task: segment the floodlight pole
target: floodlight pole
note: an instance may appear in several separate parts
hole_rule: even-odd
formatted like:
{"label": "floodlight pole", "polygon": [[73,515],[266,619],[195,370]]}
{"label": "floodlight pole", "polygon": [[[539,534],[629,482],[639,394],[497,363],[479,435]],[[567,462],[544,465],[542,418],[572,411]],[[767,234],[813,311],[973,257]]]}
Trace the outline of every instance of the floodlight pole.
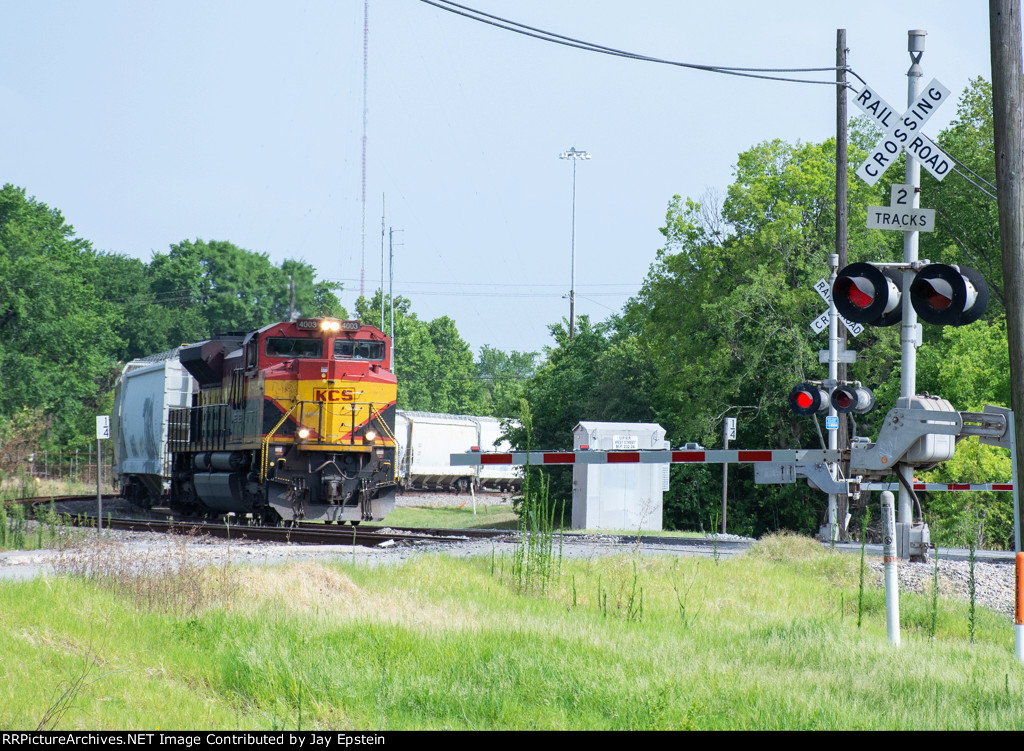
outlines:
{"label": "floodlight pole", "polygon": [[581,159],[589,160],[591,156],[588,152],[571,148],[559,155],[561,159],[567,159],[572,161],[573,167],[572,210],[571,260],[571,283],[569,295],[570,306],[569,325],[569,340],[574,339],[574,322],[575,318],[574,309],[575,285],[575,213],[576,191],[576,162]]}

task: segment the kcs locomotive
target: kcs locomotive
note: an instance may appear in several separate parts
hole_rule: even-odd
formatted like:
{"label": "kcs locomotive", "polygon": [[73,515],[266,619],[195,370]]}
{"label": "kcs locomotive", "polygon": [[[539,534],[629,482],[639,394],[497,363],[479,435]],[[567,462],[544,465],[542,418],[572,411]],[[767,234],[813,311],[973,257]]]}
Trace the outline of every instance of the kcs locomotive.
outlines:
{"label": "kcs locomotive", "polygon": [[[273,324],[251,333],[223,335],[178,349],[177,360],[192,378],[190,405],[168,408],[161,438],[166,444],[162,482],[130,471],[130,460],[120,462],[119,476],[123,496],[155,503],[154,494],[164,494],[172,510],[183,513],[251,515],[264,523],[305,519],[355,523],[381,519],[393,509],[397,480],[395,429],[396,380],[391,368],[391,341],[379,329],[358,322],[326,318],[309,318]],[[119,398],[118,426],[130,425],[128,398]],[[132,441],[119,438],[118,444],[127,455],[132,452]],[[126,369],[120,389],[126,394],[124,381],[133,374]]]}

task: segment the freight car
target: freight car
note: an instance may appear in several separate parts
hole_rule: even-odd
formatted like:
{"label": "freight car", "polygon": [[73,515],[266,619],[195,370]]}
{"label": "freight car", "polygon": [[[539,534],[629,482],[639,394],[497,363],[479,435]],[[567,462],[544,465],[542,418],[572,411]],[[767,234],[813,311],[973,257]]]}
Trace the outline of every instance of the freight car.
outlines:
{"label": "freight car", "polygon": [[503,490],[519,488],[521,481],[517,468],[509,465],[490,465],[471,467],[451,467],[450,454],[465,452],[475,447],[483,451],[510,450],[509,442],[501,440],[502,429],[498,418],[483,416],[458,415],[398,410],[395,434],[399,443],[399,476],[402,489],[420,488],[444,490],[467,491],[471,488]]}
{"label": "freight car", "polygon": [[[148,505],[165,502],[180,513],[251,515],[265,523],[304,519],[354,523],[382,519],[393,509],[397,478],[395,427],[396,379],[391,369],[391,340],[375,327],[331,318],[311,318],[273,324],[253,332],[223,335],[167,353],[163,383],[154,366],[133,360],[122,373],[115,402],[116,451],[115,470],[124,497]],[[185,387],[166,384],[176,361],[189,376],[188,398],[181,404]],[[137,454],[149,461],[132,463]],[[141,382],[148,373],[152,376],[149,385]]]}

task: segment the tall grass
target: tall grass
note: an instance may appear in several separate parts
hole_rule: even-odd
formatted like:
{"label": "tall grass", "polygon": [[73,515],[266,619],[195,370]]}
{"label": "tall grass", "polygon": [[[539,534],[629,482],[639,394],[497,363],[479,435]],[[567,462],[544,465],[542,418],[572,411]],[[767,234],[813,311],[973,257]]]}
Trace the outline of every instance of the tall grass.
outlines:
{"label": "tall grass", "polygon": [[[562,520],[555,521],[556,509],[562,505],[552,503],[549,494],[549,484],[547,476],[541,472],[533,481],[527,467],[522,489],[522,501],[518,540],[513,556],[512,574],[520,591],[537,590],[543,591],[560,569],[561,559],[561,534]],[[557,528],[559,545],[556,556],[555,540]]]}
{"label": "tall grass", "polygon": [[902,597],[904,648],[895,651],[887,642],[882,591],[865,590],[863,627],[844,617],[858,585],[857,560],[793,535],[767,538],[742,557],[721,560],[627,555],[596,560],[566,559],[544,589],[521,590],[517,579],[494,576],[495,560],[419,556],[390,567],[311,564],[229,569],[232,585],[189,610],[177,610],[117,588],[109,579],[77,576],[0,585],[0,636],[8,648],[0,668],[0,728],[36,727],[54,692],[80,674],[83,656],[94,653],[102,663],[103,678],[83,687],[57,729],[329,728],[338,729],[1024,729],[1024,671],[1014,660],[1009,620],[979,606],[974,644],[965,630],[965,604],[946,600],[932,633],[928,596]]}
{"label": "tall grass", "polygon": [[35,513],[38,517],[33,520],[26,517],[25,507],[20,503],[6,504],[0,500],[0,550],[15,550],[53,548],[61,549],[83,538],[83,530],[72,526],[69,518],[56,512],[52,501],[41,513],[38,506]]}

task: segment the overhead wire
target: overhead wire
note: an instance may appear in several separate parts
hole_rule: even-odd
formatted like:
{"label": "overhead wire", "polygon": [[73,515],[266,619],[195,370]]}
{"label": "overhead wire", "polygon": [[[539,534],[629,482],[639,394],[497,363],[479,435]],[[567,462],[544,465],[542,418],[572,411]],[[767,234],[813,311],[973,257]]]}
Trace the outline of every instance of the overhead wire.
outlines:
{"label": "overhead wire", "polygon": [[834,66],[798,68],[752,68],[710,65],[668,60],[663,58],[631,52],[593,43],[530,26],[446,0],[419,0],[434,7],[472,20],[543,41],[592,52],[642,61],[728,75],[786,82],[836,86],[849,86],[844,82],[815,80],[765,75],[769,73],[798,72],[834,72],[847,69]]}

